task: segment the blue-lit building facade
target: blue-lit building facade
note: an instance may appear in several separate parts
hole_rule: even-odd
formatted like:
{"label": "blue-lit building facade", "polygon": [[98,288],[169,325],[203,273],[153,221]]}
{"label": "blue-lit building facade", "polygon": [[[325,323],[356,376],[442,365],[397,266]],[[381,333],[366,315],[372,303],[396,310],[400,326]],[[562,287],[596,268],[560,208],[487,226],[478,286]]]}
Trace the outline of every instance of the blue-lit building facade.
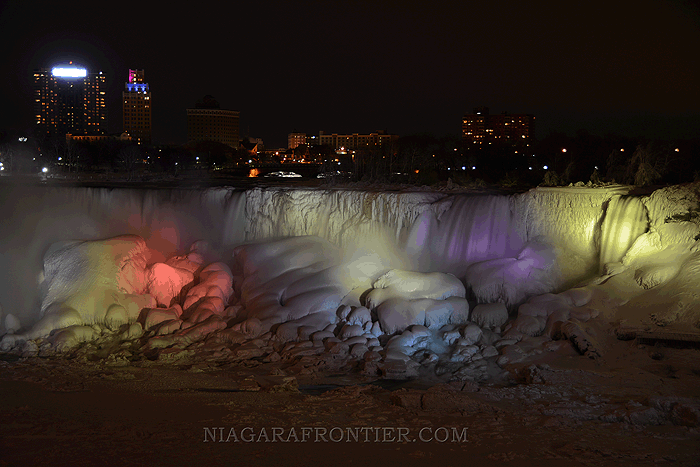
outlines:
{"label": "blue-lit building facade", "polygon": [[130,70],[123,94],[123,120],[124,132],[128,133],[131,137],[132,141],[142,144],[150,145],[151,141],[151,106],[152,99],[149,84],[145,82],[144,74],[144,70]]}

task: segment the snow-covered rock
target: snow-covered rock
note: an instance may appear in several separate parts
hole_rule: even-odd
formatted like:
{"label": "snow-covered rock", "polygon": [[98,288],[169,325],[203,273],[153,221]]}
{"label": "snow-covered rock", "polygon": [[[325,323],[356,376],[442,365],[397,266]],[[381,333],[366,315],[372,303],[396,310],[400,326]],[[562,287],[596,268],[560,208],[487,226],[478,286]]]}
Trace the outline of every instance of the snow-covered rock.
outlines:
{"label": "snow-covered rock", "polygon": [[[20,271],[16,292],[1,284],[0,302],[27,326],[34,320],[23,303],[40,303],[43,320],[25,333],[4,338],[3,348],[68,327],[100,324],[115,332],[133,324],[143,309],[183,304],[184,312],[176,316],[156,310],[146,326],[166,338],[153,345],[194,342],[226,325],[238,335],[264,335],[283,340],[307,340],[317,332],[339,331],[343,325],[358,326],[345,340],[401,332],[416,324],[435,330],[447,324],[468,324],[469,310],[463,287],[469,288],[478,301],[500,301],[512,309],[519,305],[519,317],[509,330],[510,336],[561,334],[561,324],[572,318],[584,322],[601,312],[628,317],[652,317],[655,323],[697,322],[700,316],[697,293],[699,220],[698,184],[660,189],[647,197],[626,197],[628,188],[539,188],[514,196],[263,188],[245,192],[229,189],[159,193],[151,191],[58,189],[51,194],[75,211],[76,229],[24,228],[42,237],[34,243],[23,242],[6,232],[12,252],[27,250],[32,256],[25,262],[38,264],[49,243],[59,241],[45,255],[40,300],[36,302],[36,271],[12,254],[0,259],[4,271]],[[479,326],[501,328],[504,313],[482,313],[477,306],[471,317]],[[552,295],[599,273],[601,261],[608,276],[583,287]],[[46,215],[62,206],[56,202],[50,211],[37,215],[47,223],[59,222]],[[187,254],[166,258],[200,237]],[[230,257],[213,259],[220,250],[235,253],[229,270]],[[64,238],[105,238],[109,240],[63,242]],[[145,237],[128,236],[110,237],[125,232],[141,232]],[[181,337],[197,328],[195,341]],[[405,300],[392,307],[384,304],[398,298]],[[367,295],[367,308],[361,306],[360,296]],[[406,246],[406,258],[400,253],[398,245]],[[375,307],[376,319],[367,309]]]}
{"label": "snow-covered rock", "polygon": [[12,334],[20,330],[21,326],[20,320],[11,313],[9,313],[5,316],[4,325],[5,331],[10,334]]}
{"label": "snow-covered rock", "polygon": [[[103,323],[111,327],[135,320],[143,308],[156,306],[155,299],[147,293],[147,263],[151,253],[142,238],[132,235],[127,235],[99,241],[65,242],[53,245],[45,255],[44,266],[44,277],[41,309],[44,317],[24,334],[15,336],[14,342],[48,336],[53,330],[77,325]],[[66,337],[66,343],[84,339]],[[3,346],[14,345],[7,341]]]}
{"label": "snow-covered rock", "polygon": [[505,324],[508,319],[508,311],[505,304],[501,302],[494,303],[486,303],[475,306],[470,316],[470,319],[479,326],[483,328],[488,328],[499,327]]}
{"label": "snow-covered rock", "polygon": [[431,329],[438,329],[446,324],[453,323],[458,324],[466,322],[468,317],[468,303],[466,299],[459,297],[451,297],[445,300],[439,300],[427,298],[408,300],[400,298],[394,298],[384,301],[377,309],[377,317],[382,331],[386,334],[392,334],[413,325],[425,326]]}
{"label": "snow-covered rock", "polygon": [[171,266],[163,263],[156,263],[148,267],[146,279],[148,286],[148,291],[156,300],[159,305],[168,307],[177,302],[178,296],[184,287],[193,282],[194,278],[194,274],[189,270]]}
{"label": "snow-covered rock", "polygon": [[364,326],[367,322],[371,323],[371,315],[369,310],[363,306],[355,307],[347,316],[347,320],[348,324],[355,324]]}
{"label": "snow-covered rock", "polygon": [[464,286],[454,275],[437,272],[431,273],[424,273],[393,269],[380,277],[372,284],[373,290],[368,294],[365,305],[370,309],[374,309],[385,301],[394,298],[409,300],[424,298],[440,300],[455,296],[464,298],[466,293]]}

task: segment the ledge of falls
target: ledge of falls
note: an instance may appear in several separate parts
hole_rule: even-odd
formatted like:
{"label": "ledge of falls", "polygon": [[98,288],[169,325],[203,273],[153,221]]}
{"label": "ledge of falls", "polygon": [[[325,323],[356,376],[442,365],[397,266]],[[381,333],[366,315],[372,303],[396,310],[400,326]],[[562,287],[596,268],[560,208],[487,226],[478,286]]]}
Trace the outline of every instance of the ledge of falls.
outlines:
{"label": "ledge of falls", "polygon": [[639,197],[628,187],[582,188],[538,188],[516,195],[419,191],[278,188],[232,188],[186,189],[50,187],[41,186],[2,187],[0,203],[2,246],[0,265],[9,279],[0,283],[1,326],[3,349],[66,348],[112,336],[138,341],[144,353],[216,342],[230,351],[247,344],[253,354],[320,352],[345,352],[346,356],[377,363],[368,370],[405,374],[424,361],[476,365],[487,356],[504,364],[514,358],[502,349],[529,337],[569,337],[584,355],[596,352],[579,324],[599,316],[650,319],[660,326],[680,322],[696,325],[700,314],[694,279],[698,270],[699,184],[663,188]]}

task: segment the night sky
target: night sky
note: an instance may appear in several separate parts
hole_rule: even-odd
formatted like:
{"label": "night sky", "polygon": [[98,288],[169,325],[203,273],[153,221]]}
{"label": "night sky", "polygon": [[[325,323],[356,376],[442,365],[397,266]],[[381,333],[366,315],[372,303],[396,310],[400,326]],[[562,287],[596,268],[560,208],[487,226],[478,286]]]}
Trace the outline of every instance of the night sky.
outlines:
{"label": "night sky", "polygon": [[437,135],[459,134],[462,115],[483,104],[493,112],[532,113],[537,117],[537,137],[546,136],[551,130],[572,133],[582,127],[595,134],[618,133],[630,136],[685,138],[698,136],[700,127],[700,8],[692,1],[657,0],[564,2],[560,1],[305,1],[197,2],[178,3],[148,2],[44,2],[0,0],[0,43],[3,51],[0,90],[0,130],[24,130],[32,127],[32,70],[68,60],[83,64],[91,71],[103,71],[108,77],[109,132],[122,132],[120,99],[129,68],[144,69],[153,94],[154,143],[185,143],[186,110],[209,93],[225,108],[241,112],[241,134],[263,138],[267,147],[285,146],[288,132],[370,132],[382,129],[401,135],[424,132]]}

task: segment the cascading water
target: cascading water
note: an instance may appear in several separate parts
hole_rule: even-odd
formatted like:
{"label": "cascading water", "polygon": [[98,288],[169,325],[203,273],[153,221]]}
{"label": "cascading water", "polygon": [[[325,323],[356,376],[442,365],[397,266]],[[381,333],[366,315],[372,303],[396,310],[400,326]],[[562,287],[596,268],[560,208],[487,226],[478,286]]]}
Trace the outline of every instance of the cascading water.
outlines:
{"label": "cascading water", "polygon": [[[93,348],[102,339],[131,340],[145,358],[166,358],[201,341],[223,344],[235,358],[272,352],[271,342],[284,343],[288,356],[329,351],[335,342],[346,355],[339,363],[378,354],[381,360],[365,368],[372,376],[379,371],[387,378],[416,376],[416,367],[438,362],[435,371],[486,379],[479,362],[490,358],[488,365],[509,363],[511,355],[500,355],[491,338],[483,339],[486,327],[506,341],[542,335],[550,324],[565,323],[571,317],[586,321],[601,311],[589,304],[596,294],[614,293],[592,285],[559,293],[563,284],[590,278],[600,261],[618,261],[627,252],[632,267],[617,280],[627,282],[627,295],[648,289],[664,291],[681,269],[639,259],[672,244],[677,258],[692,258],[691,244],[699,235],[691,222],[667,224],[679,210],[665,202],[645,201],[651,213],[663,210],[663,218],[654,214],[656,238],[645,237],[628,252],[630,246],[647,225],[645,206],[637,199],[615,197],[621,190],[536,190],[514,196],[274,188],[266,189],[122,189],[28,186],[2,191],[0,234],[6,239],[0,252],[0,270],[7,271],[8,280],[0,282],[0,299],[9,324],[0,330],[0,350],[31,355]],[[430,340],[439,341],[440,355],[421,354]],[[582,340],[578,350],[593,353]],[[563,273],[561,264],[575,265]]]}
{"label": "cascading water", "polygon": [[601,228],[600,255],[600,267],[601,273],[606,263],[617,262],[621,260],[637,238],[642,234],[647,231],[649,222],[646,209],[639,198],[628,196],[619,196],[611,198]]}
{"label": "cascading water", "polygon": [[206,240],[214,247],[228,250],[245,240],[245,192],[227,189],[192,190],[164,189],[55,187],[4,185],[0,191],[0,236],[3,240],[0,250],[0,268],[7,279],[0,282],[0,303],[5,313],[13,313],[27,323],[36,319],[39,308],[38,290],[42,275],[43,257],[51,244],[68,240],[95,240],[126,234],[134,234],[143,237],[150,248],[166,256],[187,248],[195,241]]}
{"label": "cascading water", "polygon": [[450,209],[438,221],[424,238],[434,268],[462,276],[466,267],[470,264],[492,259],[515,256],[523,246],[523,241],[515,232],[509,197],[505,196],[466,196],[462,195],[455,198]]}
{"label": "cascading water", "polygon": [[530,295],[554,288],[554,276],[557,272],[551,269],[555,257],[549,246],[535,242],[528,243],[520,235],[514,219],[512,198],[507,196],[485,195],[476,196],[460,195],[450,199],[452,205],[439,219],[430,211],[424,212],[413,225],[405,244],[405,249],[416,270],[448,272],[463,280],[476,300],[480,302],[501,301],[512,307]]}
{"label": "cascading water", "polygon": [[[341,190],[293,190],[284,188],[241,190],[220,187],[206,190],[19,186],[5,185],[0,194],[1,238],[5,240],[0,251],[0,267],[11,279],[0,282],[0,301],[6,313],[13,312],[27,322],[37,319],[37,290],[41,275],[44,254],[52,243],[68,240],[92,240],[133,233],[144,238],[148,247],[166,257],[187,250],[194,241],[206,240],[221,258],[229,258],[232,249],[243,242],[285,236],[317,235],[346,250],[345,255],[360,265],[366,255],[387,258],[397,254],[399,244],[413,261],[402,266],[408,270],[449,272],[463,279],[470,265],[483,265],[483,271],[502,275],[505,281],[524,283],[536,281],[531,276],[532,266],[540,267],[530,254],[534,251],[526,222],[541,221],[534,213],[552,210],[549,198],[538,195],[528,196],[528,204],[517,205],[521,197],[486,195],[449,195],[438,192],[376,192]],[[609,207],[604,230],[611,221],[619,203],[614,200]],[[549,230],[556,233],[580,228],[570,223]],[[514,216],[514,206],[526,207],[529,216]],[[612,255],[606,247],[605,258],[625,253],[628,244]],[[503,259],[508,272],[501,274],[500,264],[492,263]],[[592,192],[593,199],[603,199],[604,193]],[[567,208],[556,207],[557,211],[579,209],[574,205]],[[607,233],[605,238],[618,238],[620,234]],[[385,262],[397,266],[393,259]],[[624,201],[624,206],[635,201]]]}

